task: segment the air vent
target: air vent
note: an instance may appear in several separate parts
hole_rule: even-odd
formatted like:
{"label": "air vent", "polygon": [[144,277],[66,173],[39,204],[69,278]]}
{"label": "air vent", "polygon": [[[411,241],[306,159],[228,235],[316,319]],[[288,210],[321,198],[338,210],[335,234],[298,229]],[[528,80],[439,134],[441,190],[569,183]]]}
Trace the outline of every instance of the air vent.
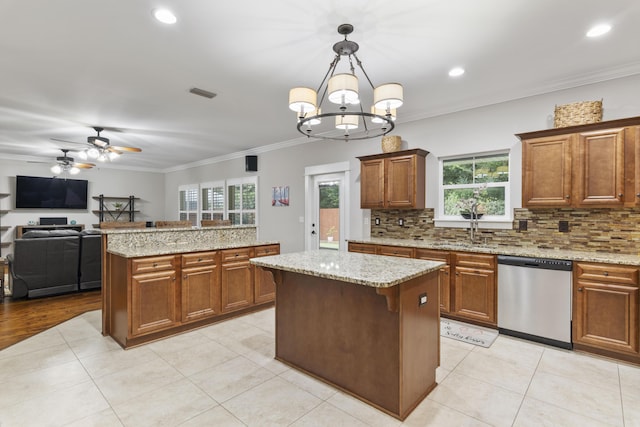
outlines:
{"label": "air vent", "polygon": [[211,99],[218,95],[217,94],[212,92],[207,91],[203,89],[197,88],[191,88],[189,91],[190,93],[204,97]]}

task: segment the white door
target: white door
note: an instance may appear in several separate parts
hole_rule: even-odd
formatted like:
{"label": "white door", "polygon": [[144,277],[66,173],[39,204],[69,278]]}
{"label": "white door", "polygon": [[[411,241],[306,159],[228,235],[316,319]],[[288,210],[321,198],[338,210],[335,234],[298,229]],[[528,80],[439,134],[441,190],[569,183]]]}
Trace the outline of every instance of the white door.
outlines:
{"label": "white door", "polygon": [[[347,196],[348,192],[347,183],[348,172],[340,171],[341,172],[307,174],[306,211],[305,219],[307,236],[305,246],[307,250],[346,250],[345,240],[348,235]],[[315,172],[322,172],[323,168],[313,170]]]}

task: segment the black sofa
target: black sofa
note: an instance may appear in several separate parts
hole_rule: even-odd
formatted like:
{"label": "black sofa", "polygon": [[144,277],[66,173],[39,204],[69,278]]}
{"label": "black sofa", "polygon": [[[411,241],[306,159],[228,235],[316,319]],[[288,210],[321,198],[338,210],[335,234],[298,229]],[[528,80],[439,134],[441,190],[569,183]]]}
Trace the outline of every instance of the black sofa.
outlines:
{"label": "black sofa", "polygon": [[14,240],[14,253],[7,256],[12,282],[12,298],[48,296],[90,289],[97,289],[101,287],[101,233],[97,230],[87,230],[80,232],[73,230],[34,230],[23,234],[22,238]]}

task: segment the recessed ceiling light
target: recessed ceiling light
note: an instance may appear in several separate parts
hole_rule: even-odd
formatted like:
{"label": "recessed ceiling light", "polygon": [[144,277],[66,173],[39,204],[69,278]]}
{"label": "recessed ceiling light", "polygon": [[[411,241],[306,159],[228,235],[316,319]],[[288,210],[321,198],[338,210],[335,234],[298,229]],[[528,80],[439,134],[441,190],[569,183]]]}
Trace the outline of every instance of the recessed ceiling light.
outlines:
{"label": "recessed ceiling light", "polygon": [[178,21],[176,17],[170,10],[166,9],[155,9],[153,12],[154,17],[159,21],[166,24],[174,24]]}
{"label": "recessed ceiling light", "polygon": [[463,68],[459,67],[454,67],[449,71],[448,75],[452,77],[457,77],[462,75],[466,72],[465,71]]}
{"label": "recessed ceiling light", "polygon": [[607,33],[611,30],[611,26],[608,24],[600,24],[591,28],[586,34],[586,36],[592,38],[601,36]]}

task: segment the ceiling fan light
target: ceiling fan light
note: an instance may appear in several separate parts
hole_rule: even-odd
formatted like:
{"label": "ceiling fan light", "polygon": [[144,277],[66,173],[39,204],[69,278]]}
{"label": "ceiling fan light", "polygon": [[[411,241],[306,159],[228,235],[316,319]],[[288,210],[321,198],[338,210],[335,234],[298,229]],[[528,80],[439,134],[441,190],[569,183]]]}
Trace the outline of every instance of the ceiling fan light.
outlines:
{"label": "ceiling fan light", "polygon": [[97,160],[101,162],[104,162],[109,159],[108,158],[106,154],[103,152],[98,155]]}
{"label": "ceiling fan light", "polygon": [[108,153],[108,156],[109,160],[113,160],[117,159],[120,155],[121,154],[112,151]]}
{"label": "ceiling fan light", "polygon": [[[380,116],[387,116],[387,111],[384,109],[375,108],[375,106],[371,106],[371,113]],[[393,108],[389,110],[391,120],[394,121],[396,120],[397,112],[398,111],[394,108]],[[374,123],[382,123],[385,121],[378,117],[374,117],[370,120]]]}
{"label": "ceiling fan light", "polygon": [[328,100],[333,103],[338,105],[347,104],[359,104],[358,85],[358,78],[352,74],[343,73],[341,74],[337,74],[331,77],[328,82]]}
{"label": "ceiling fan light", "polygon": [[83,160],[87,160],[88,158],[88,156],[86,150],[81,150],[83,151],[78,152],[78,157],[82,159]]}
{"label": "ceiling fan light", "polygon": [[307,87],[298,87],[290,89],[289,93],[289,108],[295,112],[299,113],[299,117],[304,117],[305,114],[316,110],[317,94],[315,90]]}
{"label": "ceiling fan light", "polygon": [[56,164],[52,166],[50,170],[52,170],[50,171],[56,175],[62,173],[62,167],[58,164]]}
{"label": "ceiling fan light", "polygon": [[336,116],[335,127],[338,129],[346,130],[357,129],[359,124],[358,115],[344,114],[346,115],[342,115]]}
{"label": "ceiling fan light", "polygon": [[94,147],[88,149],[87,152],[88,157],[92,159],[96,159],[99,157],[100,153],[98,149]]}
{"label": "ceiling fan light", "polygon": [[72,175],[75,175],[79,173],[80,171],[80,169],[75,166],[73,166],[69,169],[69,173]]}
{"label": "ceiling fan light", "polygon": [[403,105],[403,88],[401,84],[395,83],[388,83],[379,86],[374,89],[374,104],[375,108],[384,109],[384,110],[398,108]]}

